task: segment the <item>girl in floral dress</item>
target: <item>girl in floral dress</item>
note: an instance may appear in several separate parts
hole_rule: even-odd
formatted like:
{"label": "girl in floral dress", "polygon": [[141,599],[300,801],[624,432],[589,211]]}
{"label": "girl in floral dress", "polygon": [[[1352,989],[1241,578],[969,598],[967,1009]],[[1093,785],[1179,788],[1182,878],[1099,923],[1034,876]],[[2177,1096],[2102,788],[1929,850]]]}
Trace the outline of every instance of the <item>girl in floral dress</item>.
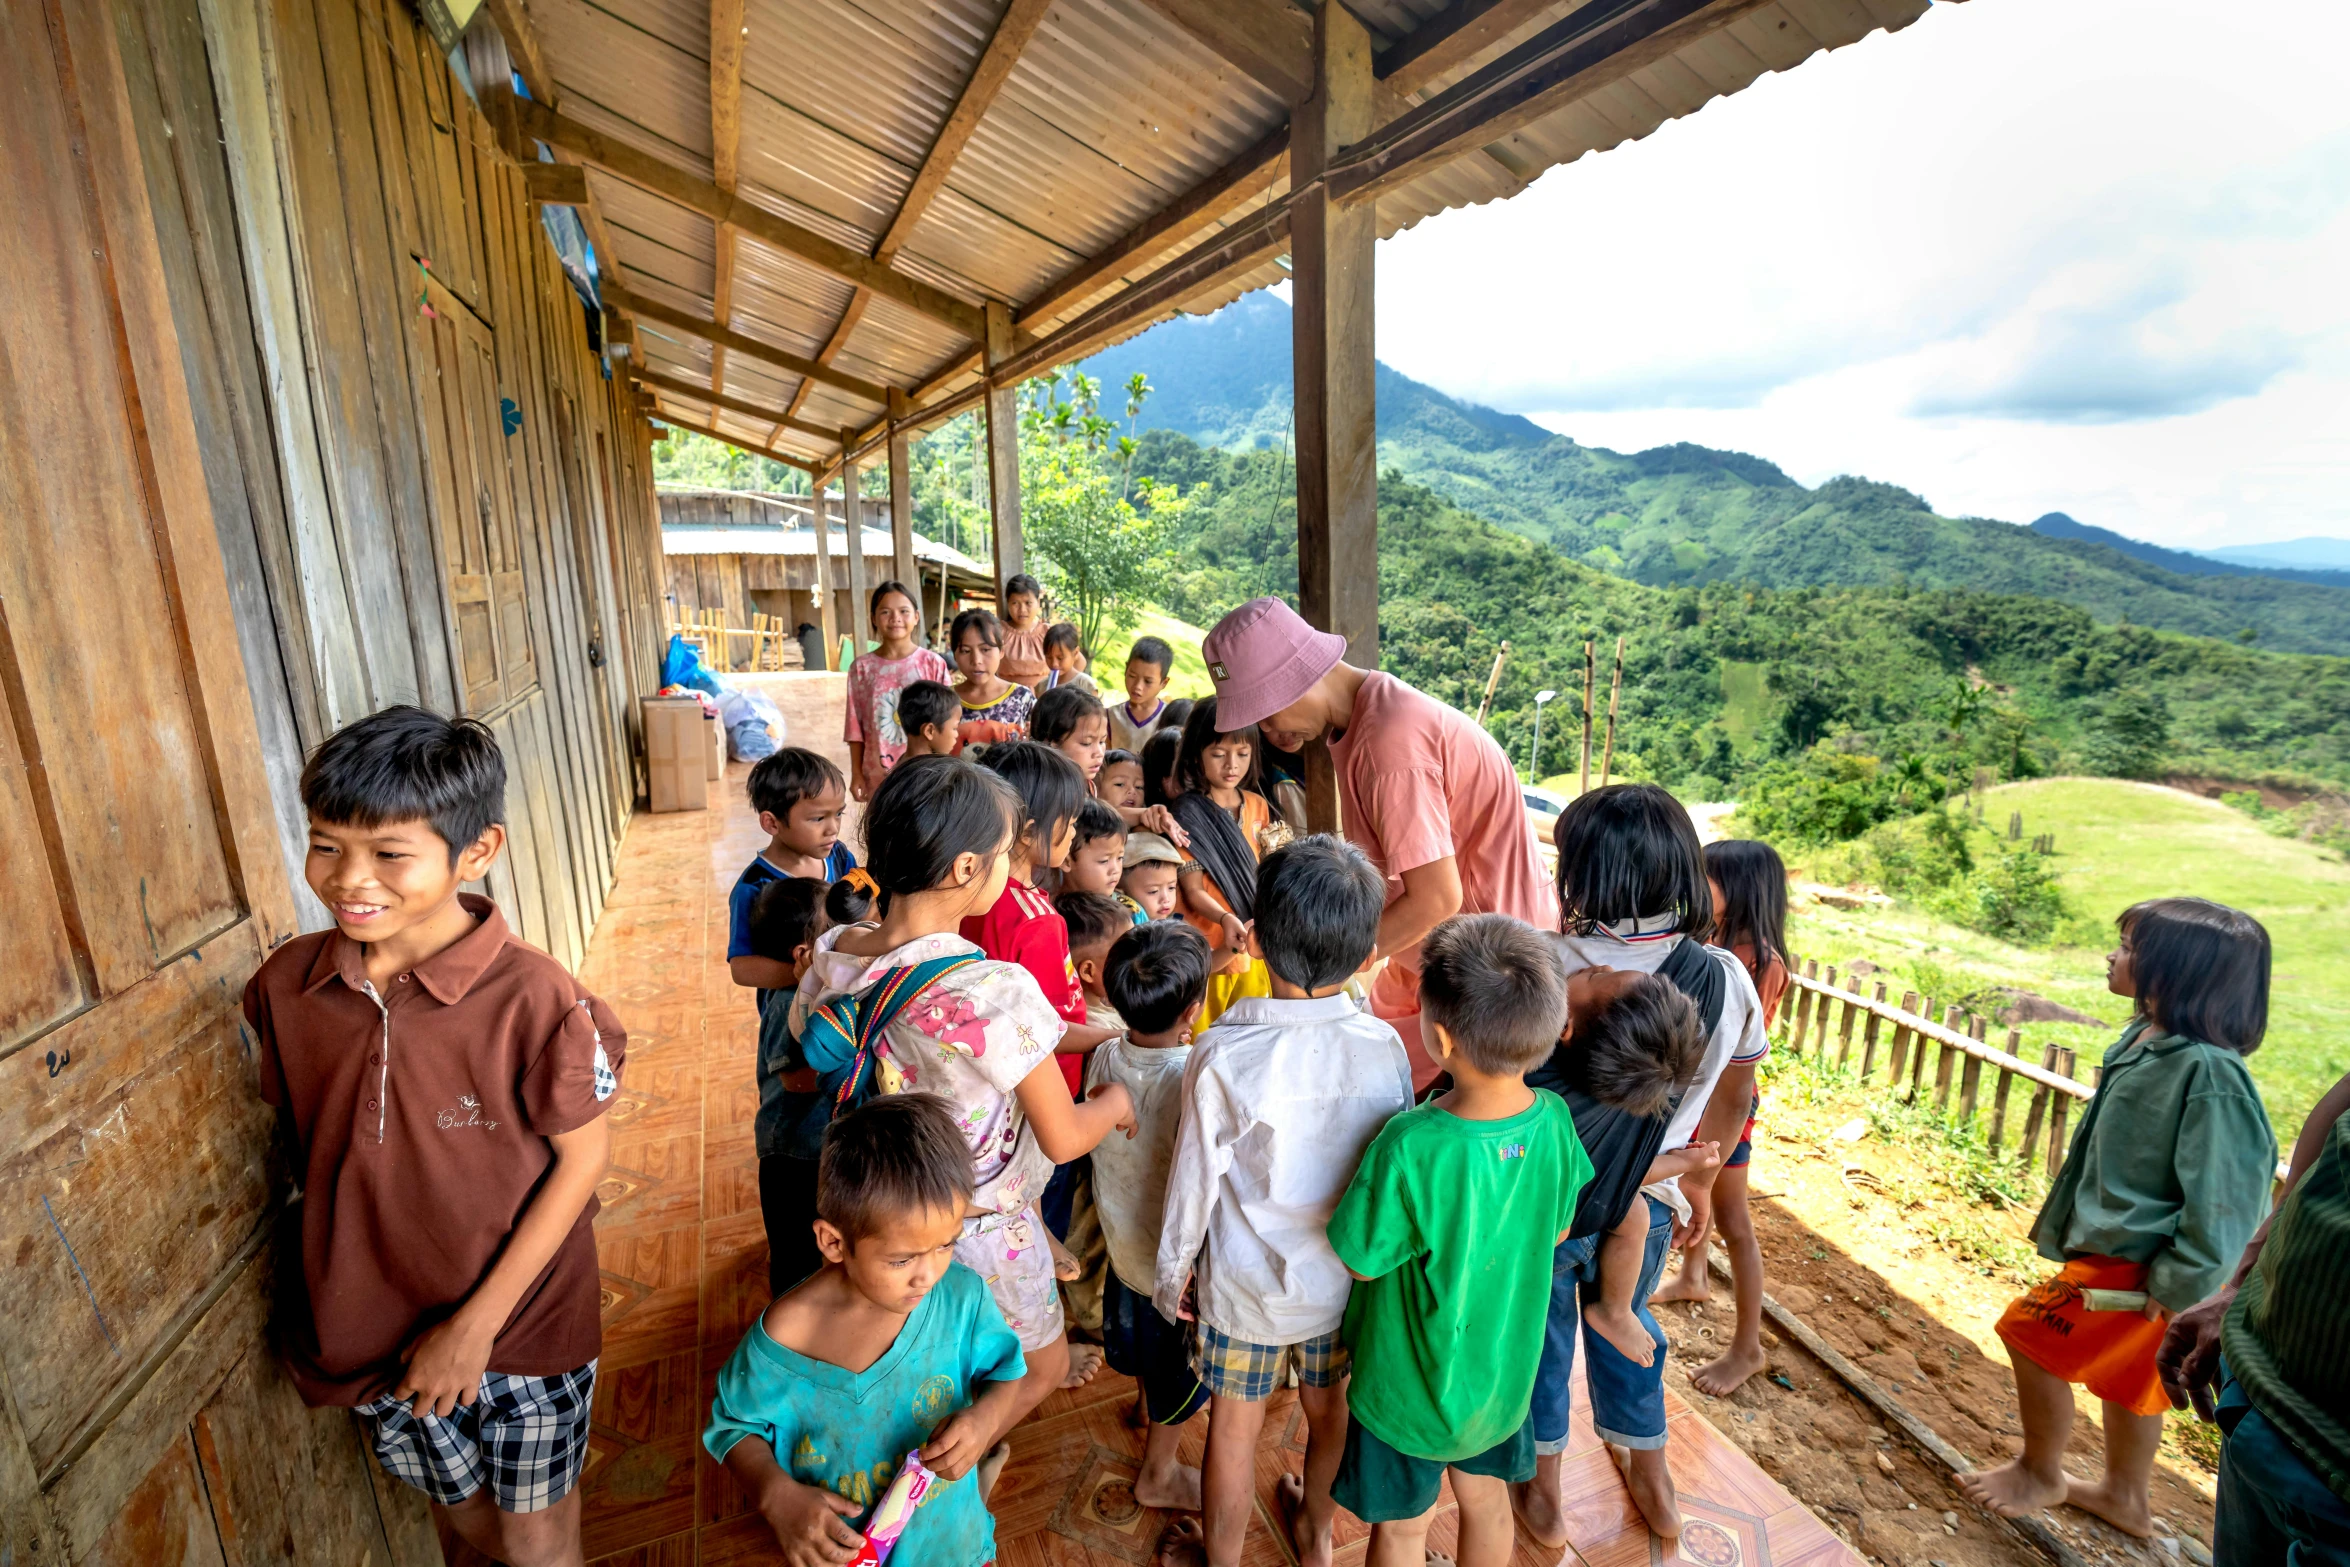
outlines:
{"label": "girl in floral dress", "polygon": [[987,958],[958,932],[963,918],[992,909],[1007,885],[1015,836],[1027,819],[1021,801],[1001,779],[956,758],[915,758],[892,770],[876,789],[863,818],[868,872],[880,890],[875,919],[828,930],[820,937],[792,1006],[795,1035],[817,1008],[843,997],[870,998],[891,972],[945,957],[969,958],[898,1011],[875,1050],[875,1092],[933,1092],[948,1101],[972,1150],[975,1192],[954,1258],[980,1275],[1027,1356],[1018,1419],[1065,1381],[1070,1358],[1052,1258],[1037,1205],[1057,1163],[1078,1159],[1115,1129],[1133,1129],[1132,1104],[1120,1089],[1076,1103],[1053,1057],[1065,1027],[1027,969]]}
{"label": "girl in floral dress", "polygon": [[905,687],[921,680],[949,682],[953,673],[944,656],[915,642],[920,617],[910,590],[894,579],[874,588],[869,600],[869,622],[879,647],[858,657],[849,668],[844,737],[851,753],[850,786],[854,799],[865,802],[905,751],[906,735],[898,713],[898,698]]}

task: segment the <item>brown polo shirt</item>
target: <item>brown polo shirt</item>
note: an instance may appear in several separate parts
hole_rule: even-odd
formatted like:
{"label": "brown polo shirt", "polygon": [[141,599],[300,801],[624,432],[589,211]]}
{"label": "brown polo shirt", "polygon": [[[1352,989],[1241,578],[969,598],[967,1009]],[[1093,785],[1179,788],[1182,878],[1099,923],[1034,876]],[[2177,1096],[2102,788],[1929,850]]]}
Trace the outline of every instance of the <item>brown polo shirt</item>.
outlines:
{"label": "brown polo shirt", "polygon": [[[460,895],[480,923],[452,946],[378,989],[366,980],[363,946],[334,930],[298,937],[276,950],[248,983],[243,1008],[258,1035],[261,1094],[293,1115],[303,1169],[302,1259],[309,1314],[289,1327],[287,1348],[295,1381],[311,1405],[356,1405],[390,1390],[401,1369],[399,1352],[421,1332],[448,1318],[486,1275],[553,1162],[551,1136],[579,1128],[601,1114],[616,1089],[627,1041],[616,1016],[549,956],[515,938],[487,898]],[[576,1369],[600,1353],[599,1286],[592,1196],[565,1241],[498,1333],[487,1370],[538,1377]]]}

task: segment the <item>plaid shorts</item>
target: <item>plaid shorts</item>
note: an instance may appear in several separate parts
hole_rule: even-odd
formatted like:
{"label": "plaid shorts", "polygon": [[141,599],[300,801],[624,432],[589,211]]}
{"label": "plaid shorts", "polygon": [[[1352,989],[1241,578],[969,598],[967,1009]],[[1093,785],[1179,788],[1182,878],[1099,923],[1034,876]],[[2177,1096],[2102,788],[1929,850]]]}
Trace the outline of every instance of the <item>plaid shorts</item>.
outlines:
{"label": "plaid shorts", "polygon": [[1193,1339],[1190,1363],[1211,1395],[1251,1402],[1263,1402],[1285,1383],[1287,1370],[1294,1362],[1301,1385],[1319,1388],[1335,1386],[1346,1374],[1350,1360],[1338,1329],[1289,1345],[1264,1345],[1233,1338],[1199,1320]]}
{"label": "plaid shorts", "polygon": [[596,1361],[575,1370],[542,1378],[485,1373],[477,1401],[444,1417],[414,1413],[407,1401],[388,1393],[355,1409],[386,1472],[443,1506],[456,1506],[487,1486],[499,1510],[519,1514],[545,1510],[567,1497],[581,1475],[589,1449],[589,1425]]}

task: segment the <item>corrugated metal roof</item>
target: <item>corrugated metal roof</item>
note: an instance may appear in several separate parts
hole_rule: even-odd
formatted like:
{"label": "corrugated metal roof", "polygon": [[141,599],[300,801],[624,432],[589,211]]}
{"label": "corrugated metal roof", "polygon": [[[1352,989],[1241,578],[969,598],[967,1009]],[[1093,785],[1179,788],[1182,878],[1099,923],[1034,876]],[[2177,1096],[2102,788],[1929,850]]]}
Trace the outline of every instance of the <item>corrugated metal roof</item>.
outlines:
{"label": "corrugated metal roof", "polygon": [[[893,261],[896,270],[973,304],[1000,297],[1018,308],[1209,179],[1286,122],[1282,99],[1144,0],[1055,0]],[[1005,8],[999,0],[746,0],[739,195],[853,250],[872,254],[962,93]],[[1636,138],[1814,54],[1917,19],[1931,0],[1724,0],[1684,25],[1685,42],[1633,70],[1600,70],[1574,100],[1379,194],[1378,229],[1383,238],[1451,208],[1506,198],[1549,169]],[[533,0],[542,48],[558,79],[563,114],[707,179],[711,154],[708,12],[697,0]],[[715,229],[710,219],[598,168],[590,181],[620,254],[613,258],[626,288],[705,316],[715,292]],[[848,283],[794,256],[739,235],[730,292],[734,330],[812,358],[832,337],[855,293]],[[970,358],[974,346],[950,325],[874,295],[832,362],[857,378],[913,389]],[[1285,165],[1024,327],[1039,333],[1068,322],[1287,190]],[[1423,84],[1407,103],[1423,102],[1591,1],[1559,0],[1471,58]],[[1448,0],[1347,0],[1381,45],[1404,38],[1443,15]],[[707,381],[711,355],[701,340],[640,321],[642,353],[660,373]],[[733,354],[726,375],[730,394],[781,409],[801,390],[798,375]],[[819,383],[807,386],[798,417],[823,427],[870,424],[882,411],[859,396]],[[1159,311],[1208,310],[1288,275],[1271,257]],[[836,449],[823,439],[726,413],[712,427],[817,460]],[[1291,0],[1226,0],[1237,19]]]}

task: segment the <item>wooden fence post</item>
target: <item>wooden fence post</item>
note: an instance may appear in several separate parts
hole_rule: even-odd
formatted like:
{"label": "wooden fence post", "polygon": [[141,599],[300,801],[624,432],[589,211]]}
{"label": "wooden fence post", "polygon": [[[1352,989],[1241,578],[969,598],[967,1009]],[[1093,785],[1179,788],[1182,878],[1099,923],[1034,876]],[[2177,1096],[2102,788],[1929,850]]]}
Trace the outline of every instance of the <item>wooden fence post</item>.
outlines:
{"label": "wooden fence post", "polygon": [[[1834,1005],[1834,997],[1823,994],[1815,1011],[1815,1029],[1812,1044],[1813,1052],[1824,1057],[1830,1018]],[[1838,970],[1834,964],[1826,969],[1823,983],[1832,991],[1836,986]],[[1797,1053],[1801,1054],[1805,1043],[1799,1039],[1796,1044]]]}
{"label": "wooden fence post", "polygon": [[[1961,1074],[1959,1124],[1971,1129],[1977,1116],[1980,1081],[1983,1064],[1982,1057],[1970,1054],[1965,1059]],[[1973,1020],[1969,1033],[1979,1042],[1985,1038],[1986,1027],[1983,1019],[1978,1017]]]}
{"label": "wooden fence post", "polygon": [[[2049,1144],[2046,1165],[2052,1179],[2063,1163],[2067,1148],[2067,1130],[2072,1099],[2070,1095],[2058,1093],[2055,1098],[2049,1125]],[[2065,1048],[2060,1054],[2055,1069],[2067,1078],[2073,1075],[2075,1052]]]}
{"label": "wooden fence post", "polygon": [[[1955,1059],[1963,1053],[1944,1040],[1938,1042],[1935,1090],[1936,1112],[1946,1115],[1948,1110]],[[1945,1029],[1961,1028],[1964,1015],[1963,1010],[1955,1006],[1946,1007],[1941,1021]]]}
{"label": "wooden fence post", "polygon": [[[2003,1066],[2000,1070],[1995,1090],[1992,1117],[1987,1142],[1990,1151],[1995,1157],[2002,1147],[2009,1097],[2015,1075]],[[2009,1029],[2005,1048],[2009,1055],[2020,1057],[2021,1049],[2020,1030]]]}
{"label": "wooden fence post", "polygon": [[[1876,1011],[1870,1011],[1864,1029],[1863,1050],[1859,1078],[1863,1085],[1867,1082],[1873,1070],[1883,1019]],[[1874,985],[1873,1000],[1880,1005],[1886,1001],[1887,991],[1885,982],[1879,981]]]}
{"label": "wooden fence post", "polygon": [[[1856,1000],[1846,1002],[1840,1022],[1837,1063],[1840,1068],[1848,1067],[1850,1059],[1856,1015],[1864,1011]],[[1857,981],[1854,987],[1857,996]]]}
{"label": "wooden fence post", "polygon": [[[1896,1023],[1891,1039],[1890,1056],[1889,1086],[1898,1092],[1903,1076],[1909,1048],[1914,1036],[1914,1030],[1905,1023]],[[1920,1000],[1916,991],[1904,992],[1900,1009],[1905,1014],[1916,1015]]]}
{"label": "wooden fence post", "polygon": [[[2035,1082],[2035,1089],[2019,1151],[2021,1170],[2028,1175],[2041,1150],[2041,1135],[2048,1103],[2055,1091],[2044,1084]],[[2053,1072],[2060,1054],[2060,1048],[2052,1043],[2044,1047],[2042,1066]]]}
{"label": "wooden fence post", "polygon": [[[1798,987],[1793,1019],[1789,1040],[1791,1047],[1799,1052],[1813,1002],[1813,992],[1807,987]],[[1817,960],[1807,960],[1803,966],[1803,976],[1807,979],[1815,979],[1819,971]]]}
{"label": "wooden fence post", "polygon": [[[1917,1103],[1920,1095],[1929,1036],[1919,1031],[1915,1036],[1911,1054],[1908,1084],[1908,1099],[1911,1104]],[[1922,998],[1918,1011],[1920,1018],[1930,1022],[1934,1017],[1935,1005],[1932,997]]]}

